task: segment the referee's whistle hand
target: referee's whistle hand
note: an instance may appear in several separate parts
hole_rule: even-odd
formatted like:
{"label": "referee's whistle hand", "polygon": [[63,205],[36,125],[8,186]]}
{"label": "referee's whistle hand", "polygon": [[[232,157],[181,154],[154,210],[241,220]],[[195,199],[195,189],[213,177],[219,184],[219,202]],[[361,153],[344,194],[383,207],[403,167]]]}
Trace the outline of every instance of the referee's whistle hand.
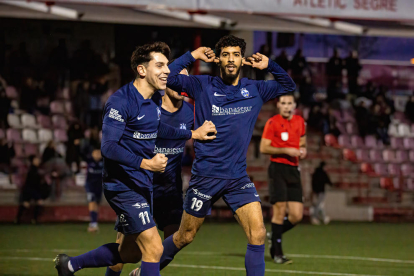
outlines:
{"label": "referee's whistle hand", "polygon": [[293,148],[285,148],[285,153],[290,156],[293,157],[299,157],[300,155],[301,154],[299,149]]}

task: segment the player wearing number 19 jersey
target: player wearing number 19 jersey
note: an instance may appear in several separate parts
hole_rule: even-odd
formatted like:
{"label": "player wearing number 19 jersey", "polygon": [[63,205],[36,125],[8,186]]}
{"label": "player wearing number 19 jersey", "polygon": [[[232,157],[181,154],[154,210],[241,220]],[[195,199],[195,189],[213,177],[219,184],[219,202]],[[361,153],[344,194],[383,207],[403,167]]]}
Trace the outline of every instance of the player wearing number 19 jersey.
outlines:
{"label": "player wearing number 19 jersey", "polygon": [[[210,120],[215,124],[218,134],[215,140],[207,142],[195,142],[195,152],[196,156],[192,170],[192,175],[184,203],[184,212],[179,230],[171,237],[164,240],[164,251],[161,261],[161,269],[167,265],[182,248],[191,243],[213,203],[221,197],[232,210],[245,231],[248,239],[248,243],[245,262],[247,275],[265,275],[264,251],[265,231],[259,197],[253,184],[247,175],[246,168],[246,153],[251,138],[254,125],[262,105],[269,100],[295,89],[295,84],[285,71],[267,57],[258,53],[245,60],[244,55],[246,45],[244,40],[230,35],[222,38],[216,45],[216,54],[210,48],[202,47],[177,59],[169,66],[171,73],[168,79],[167,86],[173,90],[186,92],[189,96],[195,100],[195,127],[199,126],[206,120]],[[179,75],[180,71],[198,58],[207,62],[217,62],[220,67],[220,77],[206,76],[187,76]],[[275,81],[256,81],[245,78],[240,79],[239,70],[244,64],[260,69],[265,69],[274,75]]]}

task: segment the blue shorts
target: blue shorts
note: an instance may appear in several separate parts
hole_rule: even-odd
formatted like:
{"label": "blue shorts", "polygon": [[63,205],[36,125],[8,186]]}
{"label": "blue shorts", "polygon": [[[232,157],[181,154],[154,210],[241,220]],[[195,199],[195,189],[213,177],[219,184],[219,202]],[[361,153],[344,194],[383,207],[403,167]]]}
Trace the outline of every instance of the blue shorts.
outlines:
{"label": "blue shorts", "polygon": [[115,224],[115,230],[124,234],[125,235],[140,233],[156,226],[152,214],[152,192],[150,191],[139,193],[133,190],[125,191],[111,191],[105,189],[104,192],[105,197],[110,205],[117,215],[117,220]]}
{"label": "blue shorts", "polygon": [[237,209],[249,203],[256,202],[261,202],[254,185],[247,175],[238,179],[224,179],[207,177],[192,175],[184,202],[184,210],[190,215],[201,218],[207,216],[212,206],[219,198],[223,197],[223,199],[235,214]]}
{"label": "blue shorts", "polygon": [[96,185],[92,185],[87,183],[85,184],[85,188],[87,195],[87,201],[90,202],[97,202],[98,204],[101,202],[102,196],[102,190],[103,192],[102,184]]}
{"label": "blue shorts", "polygon": [[163,231],[165,226],[176,224],[180,224],[183,211],[183,200],[182,185],[177,185],[173,184],[167,185],[162,185],[154,184],[154,192],[153,196],[154,208],[154,218],[157,224],[159,230]]}

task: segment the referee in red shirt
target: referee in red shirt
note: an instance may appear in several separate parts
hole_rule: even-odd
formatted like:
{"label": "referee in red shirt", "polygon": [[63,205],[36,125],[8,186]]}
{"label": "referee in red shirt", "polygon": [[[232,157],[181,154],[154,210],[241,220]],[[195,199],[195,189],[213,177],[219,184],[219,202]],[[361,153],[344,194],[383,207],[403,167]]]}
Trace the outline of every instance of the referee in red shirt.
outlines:
{"label": "referee in red shirt", "polygon": [[268,234],[269,242],[271,242],[270,253],[275,262],[279,264],[288,264],[293,262],[284,256],[282,249],[282,234],[291,229],[302,220],[303,212],[302,188],[300,174],[298,167],[299,159],[305,158],[307,152],[306,147],[306,132],[304,119],[300,116],[293,114],[296,107],[295,100],[293,94],[287,94],[280,97],[277,106],[279,110],[279,114],[274,116],[268,120],[265,126],[261,141],[260,148],[261,153],[270,155],[271,163],[268,170],[269,176],[269,188],[270,202],[273,206],[272,228],[272,232]]}

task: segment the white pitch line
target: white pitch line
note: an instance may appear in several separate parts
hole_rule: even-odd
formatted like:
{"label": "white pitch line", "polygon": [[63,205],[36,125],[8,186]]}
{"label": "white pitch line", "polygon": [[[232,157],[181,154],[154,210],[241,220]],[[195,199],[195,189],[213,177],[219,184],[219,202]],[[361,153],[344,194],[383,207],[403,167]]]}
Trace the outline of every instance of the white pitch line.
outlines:
{"label": "white pitch line", "polygon": [[399,263],[414,264],[414,260],[407,260],[389,259],[379,258],[363,257],[347,256],[327,255],[316,255],[296,254],[287,254],[288,256],[300,258],[316,258],[335,259],[339,259],[356,260],[367,261],[382,262]]}
{"label": "white pitch line", "polygon": [[[287,270],[271,269],[267,269],[264,271],[273,273],[280,272],[292,274],[295,273],[299,273],[309,275],[320,275],[341,276],[386,276],[384,275],[377,275],[357,274],[341,273],[325,272],[303,271]],[[174,267],[179,267],[192,268],[203,269],[224,270],[241,271],[245,271],[245,268],[237,267],[210,266],[200,265],[173,264],[168,265]],[[42,261],[53,262],[53,258],[48,258],[26,257],[1,257],[0,262],[4,260],[21,260],[38,261]]]}

